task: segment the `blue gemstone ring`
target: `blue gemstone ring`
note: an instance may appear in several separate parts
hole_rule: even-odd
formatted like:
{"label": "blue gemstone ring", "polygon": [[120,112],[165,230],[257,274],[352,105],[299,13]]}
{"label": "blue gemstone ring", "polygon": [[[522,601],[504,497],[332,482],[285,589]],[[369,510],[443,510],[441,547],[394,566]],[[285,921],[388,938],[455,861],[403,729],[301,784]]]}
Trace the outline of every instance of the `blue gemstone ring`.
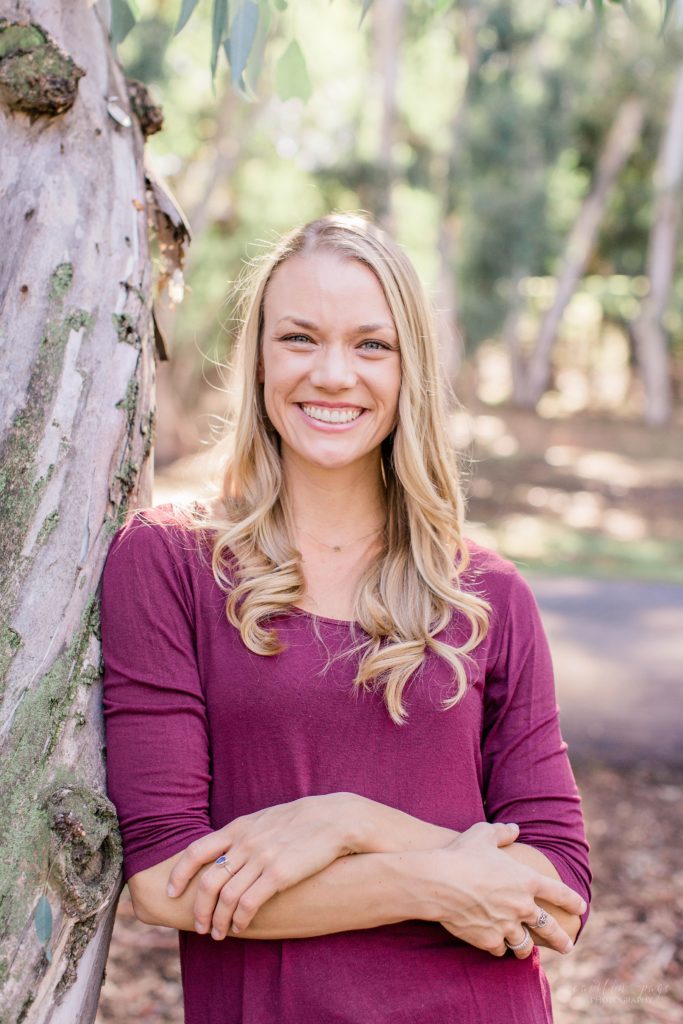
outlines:
{"label": "blue gemstone ring", "polygon": [[215,862],[214,864],[222,866],[231,874],[234,872],[230,865],[227,855],[223,854]]}

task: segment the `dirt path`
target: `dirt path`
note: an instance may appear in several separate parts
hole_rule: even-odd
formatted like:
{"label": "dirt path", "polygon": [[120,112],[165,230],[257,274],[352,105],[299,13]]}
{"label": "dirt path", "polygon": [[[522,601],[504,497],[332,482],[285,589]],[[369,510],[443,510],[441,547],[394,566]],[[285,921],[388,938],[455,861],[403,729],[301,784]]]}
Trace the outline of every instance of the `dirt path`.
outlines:
{"label": "dirt path", "polygon": [[680,695],[683,676],[683,586],[635,581],[610,581],[579,577],[551,578],[527,574],[540,606],[553,654],[563,734],[573,755],[619,764],[631,764],[647,758],[683,766],[683,716],[680,712]]}

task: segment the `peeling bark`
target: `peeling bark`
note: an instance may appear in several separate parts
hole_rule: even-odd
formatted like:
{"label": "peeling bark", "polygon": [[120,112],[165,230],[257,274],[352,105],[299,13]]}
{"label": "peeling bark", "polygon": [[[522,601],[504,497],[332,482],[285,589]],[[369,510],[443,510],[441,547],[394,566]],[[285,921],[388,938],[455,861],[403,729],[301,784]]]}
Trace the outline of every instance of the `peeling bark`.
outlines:
{"label": "peeling bark", "polygon": [[12,15],[46,38],[31,51],[10,48],[0,27],[0,76],[7,81],[6,60],[33,55],[27,66],[37,67],[40,47],[58,49],[64,64],[73,66],[76,85],[68,105],[53,88],[51,109],[41,109],[35,98],[40,76],[26,77],[33,106],[24,108],[1,93],[0,237],[11,240],[11,258],[0,264],[0,791],[0,1017],[5,1024],[89,1024],[94,1020],[121,880],[119,840],[114,809],[105,796],[101,707],[98,585],[109,542],[127,507],[150,502],[152,469],[154,350],[142,135],[135,120],[126,128],[109,113],[107,99],[115,95],[125,116],[130,117],[125,78],[112,56],[100,4],[37,1],[11,5]]}

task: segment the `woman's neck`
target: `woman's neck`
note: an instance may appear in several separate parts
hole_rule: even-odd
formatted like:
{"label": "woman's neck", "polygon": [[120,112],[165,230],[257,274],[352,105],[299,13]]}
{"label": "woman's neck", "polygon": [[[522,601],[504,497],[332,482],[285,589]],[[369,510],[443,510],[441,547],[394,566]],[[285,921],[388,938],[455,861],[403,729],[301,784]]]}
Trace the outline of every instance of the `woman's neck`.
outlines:
{"label": "woman's neck", "polygon": [[383,526],[385,521],[385,491],[379,459],[332,470],[323,469],[292,459],[284,459],[283,463],[286,497],[294,527],[323,541],[335,544],[344,544]]}

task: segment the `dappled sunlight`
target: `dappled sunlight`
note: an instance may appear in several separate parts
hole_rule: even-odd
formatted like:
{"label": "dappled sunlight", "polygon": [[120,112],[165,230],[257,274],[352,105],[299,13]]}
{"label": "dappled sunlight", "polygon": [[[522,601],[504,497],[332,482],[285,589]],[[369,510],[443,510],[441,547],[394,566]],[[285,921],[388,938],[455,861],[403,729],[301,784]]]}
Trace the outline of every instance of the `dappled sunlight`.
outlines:
{"label": "dappled sunlight", "polygon": [[515,455],[519,449],[519,441],[508,429],[504,419],[496,415],[482,414],[473,415],[464,411],[460,411],[451,417],[449,429],[450,437],[455,446],[459,450],[467,450],[474,444],[493,455],[504,458]]}

